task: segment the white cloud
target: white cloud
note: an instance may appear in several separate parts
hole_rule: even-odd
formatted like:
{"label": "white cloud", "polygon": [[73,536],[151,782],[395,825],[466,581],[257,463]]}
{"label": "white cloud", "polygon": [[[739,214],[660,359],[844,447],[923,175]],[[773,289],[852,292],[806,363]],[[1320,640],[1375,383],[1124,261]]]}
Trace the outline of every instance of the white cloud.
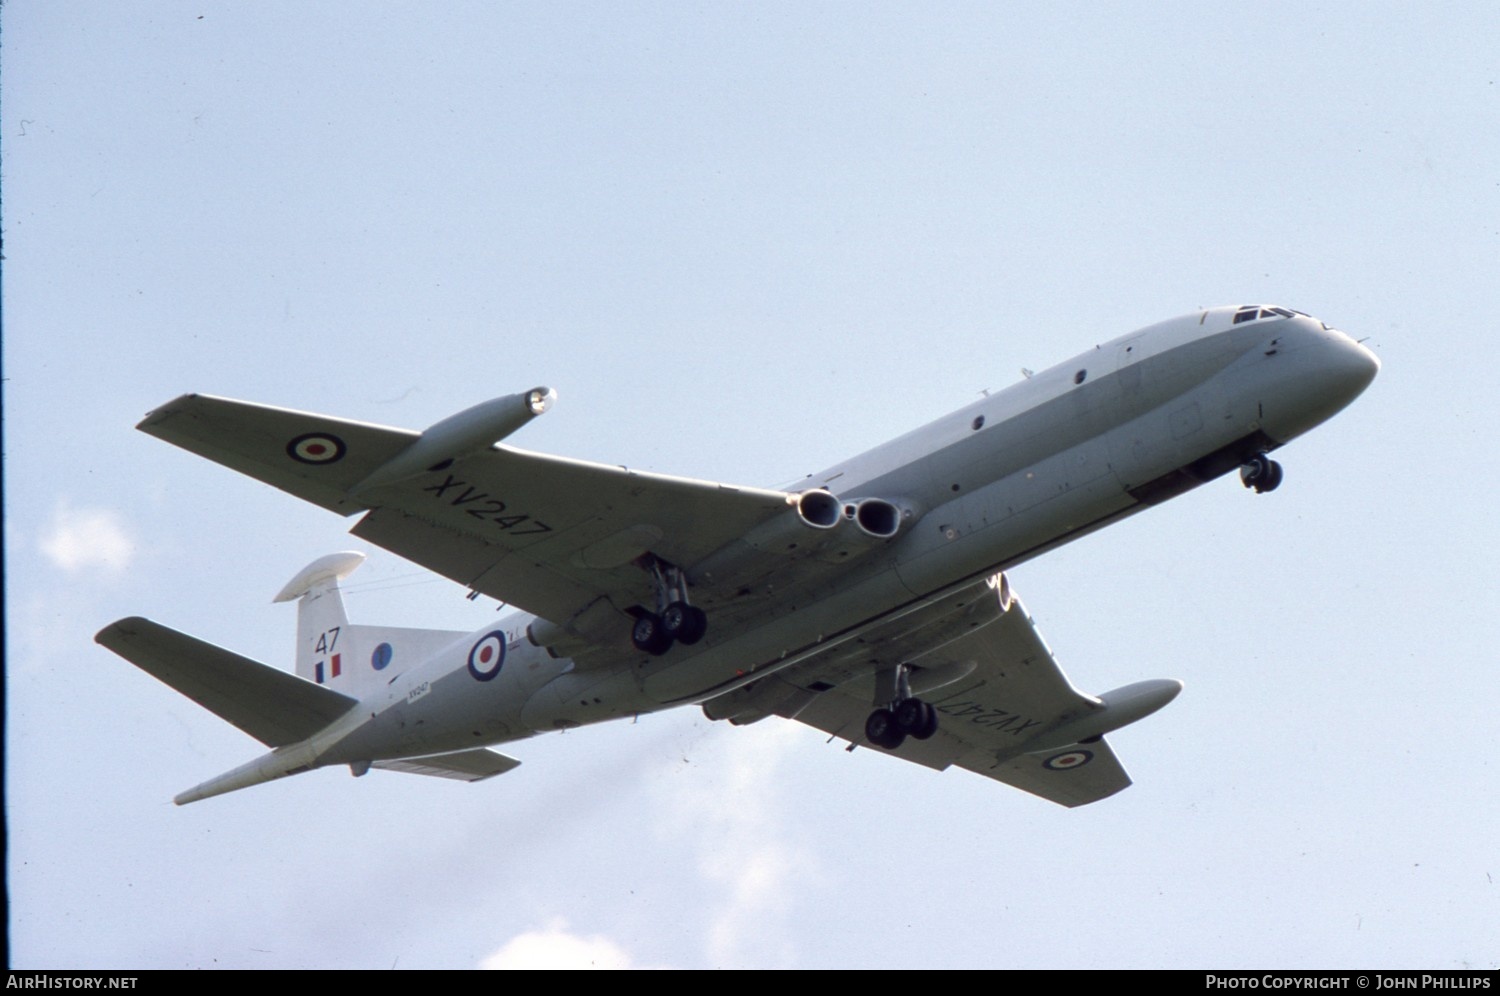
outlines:
{"label": "white cloud", "polygon": [[567,921],[557,917],[544,928],[519,934],[480,962],[482,969],[629,969],[635,967],[630,955],[616,943],[601,935],[583,936],[569,932]]}
{"label": "white cloud", "polygon": [[98,569],[111,574],[120,574],[127,568],[135,550],[135,546],[119,517],[113,512],[96,509],[72,509],[63,504],[55,511],[51,524],[39,542],[40,551],[56,566],[69,574],[91,569]]}
{"label": "white cloud", "polygon": [[768,721],[734,733],[732,748],[725,757],[716,757],[712,763],[727,776],[728,784],[717,791],[682,793],[672,801],[679,829],[696,842],[699,872],[723,893],[707,919],[709,956],[716,967],[787,965],[795,960],[794,947],[780,925],[793,884],[814,874],[814,862],[808,850],[790,838],[779,792],[781,763],[788,754],[805,746],[800,729],[790,723]]}

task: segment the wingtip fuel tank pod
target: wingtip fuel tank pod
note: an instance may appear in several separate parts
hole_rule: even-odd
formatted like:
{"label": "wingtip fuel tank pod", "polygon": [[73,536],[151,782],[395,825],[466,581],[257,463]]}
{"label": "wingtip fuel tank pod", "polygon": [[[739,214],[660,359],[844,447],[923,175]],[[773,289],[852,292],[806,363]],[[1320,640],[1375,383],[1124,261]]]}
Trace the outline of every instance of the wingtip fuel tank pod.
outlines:
{"label": "wingtip fuel tank pod", "polygon": [[540,386],[528,391],[490,400],[443,419],[425,430],[414,442],[349,490],[351,496],[416,476],[446,461],[450,462],[486,449],[515,432],[534,418],[547,412],[556,401],[556,390]]}

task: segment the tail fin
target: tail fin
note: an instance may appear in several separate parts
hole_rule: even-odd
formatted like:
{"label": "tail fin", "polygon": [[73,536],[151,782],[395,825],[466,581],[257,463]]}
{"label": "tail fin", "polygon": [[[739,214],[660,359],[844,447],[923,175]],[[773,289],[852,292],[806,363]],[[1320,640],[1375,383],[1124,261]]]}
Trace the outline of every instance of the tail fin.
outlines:
{"label": "tail fin", "polygon": [[365,554],[353,551],[346,551],[325,556],[311,563],[290,581],[272,601],[279,603],[299,599],[295,672],[302,678],[347,692],[346,682],[336,681],[344,675],[344,662],[351,643],[347,633],[349,623],[337,582],[353,573],[365,561]]}
{"label": "tail fin", "polygon": [[321,557],[302,570],[274,598],[275,603],[299,599],[295,672],[309,681],[360,699],[378,686],[383,685],[404,667],[422,662],[466,635],[466,631],[430,630],[414,628],[352,625],[349,621],[338,584],[365,561],[364,553],[348,551]]}

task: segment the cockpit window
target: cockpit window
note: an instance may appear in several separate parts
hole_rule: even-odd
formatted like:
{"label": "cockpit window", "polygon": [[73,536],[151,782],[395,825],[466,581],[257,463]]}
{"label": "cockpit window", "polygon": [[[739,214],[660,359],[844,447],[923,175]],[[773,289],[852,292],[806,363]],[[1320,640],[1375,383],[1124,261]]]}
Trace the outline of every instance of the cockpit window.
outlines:
{"label": "cockpit window", "polygon": [[1294,312],[1288,309],[1277,307],[1241,306],[1236,312],[1233,319],[1234,324],[1269,318],[1290,318],[1301,312]]}

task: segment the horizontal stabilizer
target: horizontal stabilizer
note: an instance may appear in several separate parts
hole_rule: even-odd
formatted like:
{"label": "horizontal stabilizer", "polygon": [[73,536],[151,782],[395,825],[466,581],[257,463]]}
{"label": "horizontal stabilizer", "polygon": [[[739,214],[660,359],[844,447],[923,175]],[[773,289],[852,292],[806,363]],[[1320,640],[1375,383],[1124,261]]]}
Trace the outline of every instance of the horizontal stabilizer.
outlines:
{"label": "horizontal stabilizer", "polygon": [[129,617],[109,625],[98,633],[94,640],[270,747],[277,747],[302,741],[332,723],[356,704],[357,700],[140,617]]}
{"label": "horizontal stabilizer", "polygon": [[519,760],[489,749],[479,748],[457,752],[405,759],[377,761],[371,766],[382,769],[475,782],[507,772],[521,765]]}
{"label": "horizontal stabilizer", "polygon": [[280,748],[177,795],[173,801],[180,806],[309,770],[315,766],[316,750],[308,740],[284,748]]}

